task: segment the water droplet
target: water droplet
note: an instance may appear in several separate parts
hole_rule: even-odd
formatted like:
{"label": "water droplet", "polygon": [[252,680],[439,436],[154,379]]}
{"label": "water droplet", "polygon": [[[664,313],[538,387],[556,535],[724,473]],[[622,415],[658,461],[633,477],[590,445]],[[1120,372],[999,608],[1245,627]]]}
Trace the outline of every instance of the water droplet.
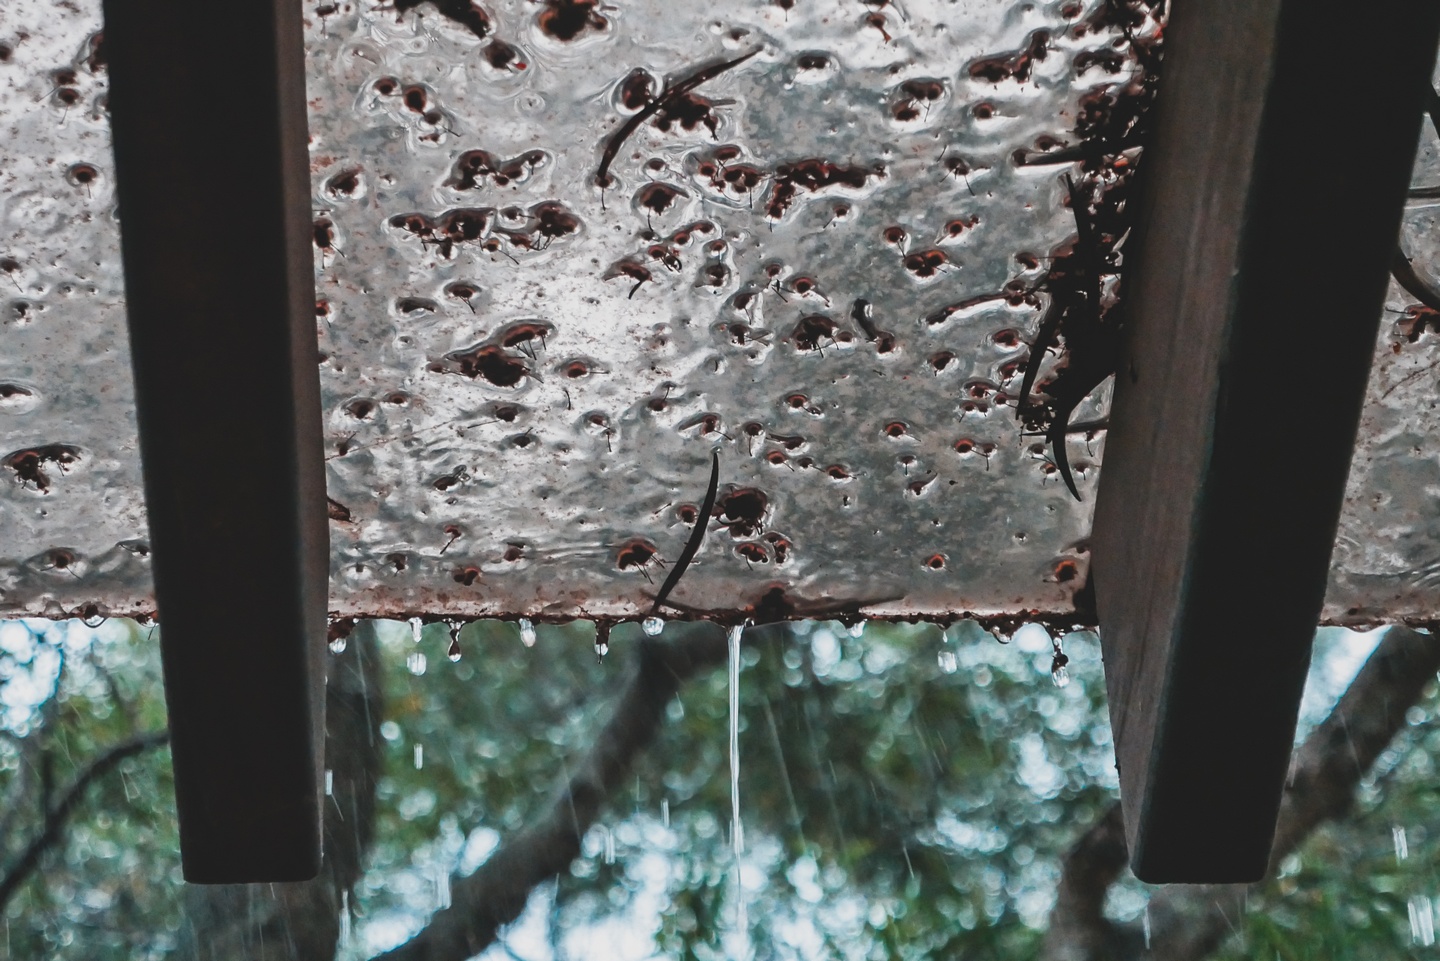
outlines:
{"label": "water droplet", "polygon": [[447,654],[449,660],[453,662],[457,662],[461,659],[462,653],[457,637],[452,637],[449,646]]}
{"label": "water droplet", "polygon": [[1062,650],[1060,637],[1058,635],[1052,639],[1053,654],[1051,668],[1051,676],[1054,683],[1057,687],[1064,688],[1070,683],[1068,668],[1069,658]]}
{"label": "water droplet", "polygon": [[422,744],[416,743],[413,747],[413,762],[415,770],[419,770],[423,768],[423,755],[424,753]]}
{"label": "water droplet", "polygon": [[333,796],[334,777],[334,773],[332,769],[325,769],[325,796]]}
{"label": "water droplet", "polygon": [[422,653],[417,651],[411,653],[407,658],[407,667],[413,675],[422,675],[426,672],[427,661],[426,656]]}
{"label": "water droplet", "polygon": [[452,896],[450,876],[444,865],[440,864],[435,866],[434,880],[435,884],[435,910],[443,910],[451,906]]}
{"label": "water droplet", "polygon": [[347,639],[343,636],[335,636],[329,643],[329,650],[336,655],[341,654],[347,649]]}
{"label": "water droplet", "polygon": [[97,613],[93,613],[83,619],[83,624],[88,628],[95,629],[100,627],[106,622],[107,618],[103,615]]}
{"label": "water droplet", "polygon": [[862,637],[865,631],[867,622],[863,618],[847,626],[847,632],[851,638],[858,638]]}
{"label": "water droplet", "polygon": [[656,616],[651,616],[644,619],[641,624],[643,632],[649,636],[657,636],[662,632],[665,622],[663,618]]}
{"label": "water droplet", "polygon": [[938,664],[942,672],[948,674],[952,674],[956,672],[958,668],[958,658],[956,652],[952,650],[941,650],[938,655]]}
{"label": "water droplet", "polygon": [[670,808],[668,799],[662,799],[661,806],[661,813],[662,825],[667,828],[670,826]]}
{"label": "water droplet", "polygon": [[422,639],[423,623],[422,619],[417,616],[409,619],[409,623],[411,628],[412,637],[415,643],[419,643]]}
{"label": "water droplet", "polygon": [[595,650],[598,659],[602,659],[608,653],[609,647],[608,639],[610,635],[611,629],[610,625],[606,622],[596,622]]}
{"label": "water droplet", "polygon": [[517,624],[522,644],[527,648],[535,646],[537,638],[536,630],[532,621],[527,618],[519,618]]}
{"label": "water droplet", "polygon": [[1010,643],[1011,635],[1005,632],[1000,628],[993,628],[990,633],[1002,645]]}
{"label": "water droplet", "polygon": [[1392,838],[1397,862],[1408,859],[1408,843],[1406,831],[1404,827],[1396,826],[1392,826]]}
{"label": "water droplet", "polygon": [[1410,898],[1408,903],[1409,917],[1413,942],[1425,946],[1433,945],[1435,941],[1434,928],[1433,908],[1429,898],[1423,895],[1417,895]]}

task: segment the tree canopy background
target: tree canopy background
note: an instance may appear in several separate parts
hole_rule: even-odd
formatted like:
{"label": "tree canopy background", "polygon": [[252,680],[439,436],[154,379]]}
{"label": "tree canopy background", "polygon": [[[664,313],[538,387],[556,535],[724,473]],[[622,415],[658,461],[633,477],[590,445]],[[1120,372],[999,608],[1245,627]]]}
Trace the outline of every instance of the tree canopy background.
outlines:
{"label": "tree canopy background", "polygon": [[328,686],[326,868],[314,883],[194,887],[181,882],[155,629],[120,620],[99,626],[31,621],[0,624],[0,945],[14,958],[579,958],[1183,958],[1424,957],[1434,940],[1436,799],[1435,648],[1426,634],[1321,632],[1271,882],[1248,888],[1148,888],[1126,873],[1098,643],[1087,634],[1065,636],[1071,683],[1051,681],[1052,640],[1033,624],[1003,644],[971,621],[952,626],[869,624],[859,633],[828,621],[747,630],[739,691],[740,803],[745,848],[738,870],[732,845],[724,629],[674,623],[653,639],[634,626],[616,629],[608,656],[596,659],[592,626],[541,627],[531,648],[511,623],[475,622],[458,631],[455,661],[448,626],[377,622],[337,625]]}

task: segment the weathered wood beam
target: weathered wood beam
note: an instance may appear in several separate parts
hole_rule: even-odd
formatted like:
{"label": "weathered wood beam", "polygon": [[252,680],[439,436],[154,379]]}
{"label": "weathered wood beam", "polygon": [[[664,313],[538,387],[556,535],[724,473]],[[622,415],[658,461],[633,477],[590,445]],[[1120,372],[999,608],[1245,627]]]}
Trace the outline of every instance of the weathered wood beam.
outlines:
{"label": "weathered wood beam", "polygon": [[216,7],[179,0],[105,0],[105,31],[128,314],[185,877],[196,882],[282,881],[313,877],[320,864],[324,648],[328,558],[315,328],[301,7],[298,0],[248,0]]}
{"label": "weathered wood beam", "polygon": [[1093,567],[1129,850],[1136,876],[1155,883],[1257,881],[1265,871],[1376,335],[1440,29],[1440,5],[1430,0],[1380,0],[1360,6],[1338,0],[1175,0],[1169,25],[1153,141],[1146,147],[1140,233],[1126,249],[1128,333],[1120,362],[1094,527]]}

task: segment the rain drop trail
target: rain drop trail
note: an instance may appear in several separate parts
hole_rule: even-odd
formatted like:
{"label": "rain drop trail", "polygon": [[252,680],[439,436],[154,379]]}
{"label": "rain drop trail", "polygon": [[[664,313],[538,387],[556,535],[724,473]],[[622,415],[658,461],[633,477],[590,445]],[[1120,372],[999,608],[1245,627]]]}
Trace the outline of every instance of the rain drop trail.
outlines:
{"label": "rain drop trail", "polygon": [[417,771],[423,768],[423,745],[417,742],[413,748],[413,759],[414,767]]}
{"label": "rain drop trail", "polygon": [[520,618],[518,621],[518,627],[522,644],[528,648],[534,646],[537,638],[535,626],[531,620],[527,618]]}
{"label": "rain drop trail", "polygon": [[740,647],[743,625],[736,625],[729,629],[729,747],[732,817],[732,843],[735,861],[737,925],[742,937],[747,933],[748,925],[741,870],[741,858],[744,852],[744,839],[739,803],[739,699]]}
{"label": "rain drop trail", "polygon": [[1406,828],[1398,826],[1392,826],[1392,838],[1397,862],[1408,859],[1408,844]]}
{"label": "rain drop trail", "polygon": [[1410,898],[1408,903],[1409,917],[1413,943],[1428,947],[1435,943],[1434,922],[1432,906],[1430,900],[1421,894]]}

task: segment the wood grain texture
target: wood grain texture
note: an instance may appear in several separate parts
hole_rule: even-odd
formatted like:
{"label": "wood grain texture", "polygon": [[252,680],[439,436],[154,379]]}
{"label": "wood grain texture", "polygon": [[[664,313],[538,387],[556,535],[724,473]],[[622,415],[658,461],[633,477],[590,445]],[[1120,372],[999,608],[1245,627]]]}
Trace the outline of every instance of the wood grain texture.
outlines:
{"label": "wood grain texture", "polygon": [[106,0],[104,13],[126,290],[144,473],[185,875],[199,882],[281,881],[311,878],[319,868],[328,541],[319,409],[301,8],[298,0],[264,0],[212,7],[175,0]]}
{"label": "wood grain texture", "polygon": [[1424,0],[1388,0],[1363,6],[1271,0],[1176,0],[1169,25],[1153,142],[1146,147],[1141,228],[1127,251],[1127,340],[1119,369],[1094,528],[1093,567],[1129,850],[1136,875],[1154,883],[1256,881],[1265,870],[1383,299],[1440,29],[1440,6]]}

